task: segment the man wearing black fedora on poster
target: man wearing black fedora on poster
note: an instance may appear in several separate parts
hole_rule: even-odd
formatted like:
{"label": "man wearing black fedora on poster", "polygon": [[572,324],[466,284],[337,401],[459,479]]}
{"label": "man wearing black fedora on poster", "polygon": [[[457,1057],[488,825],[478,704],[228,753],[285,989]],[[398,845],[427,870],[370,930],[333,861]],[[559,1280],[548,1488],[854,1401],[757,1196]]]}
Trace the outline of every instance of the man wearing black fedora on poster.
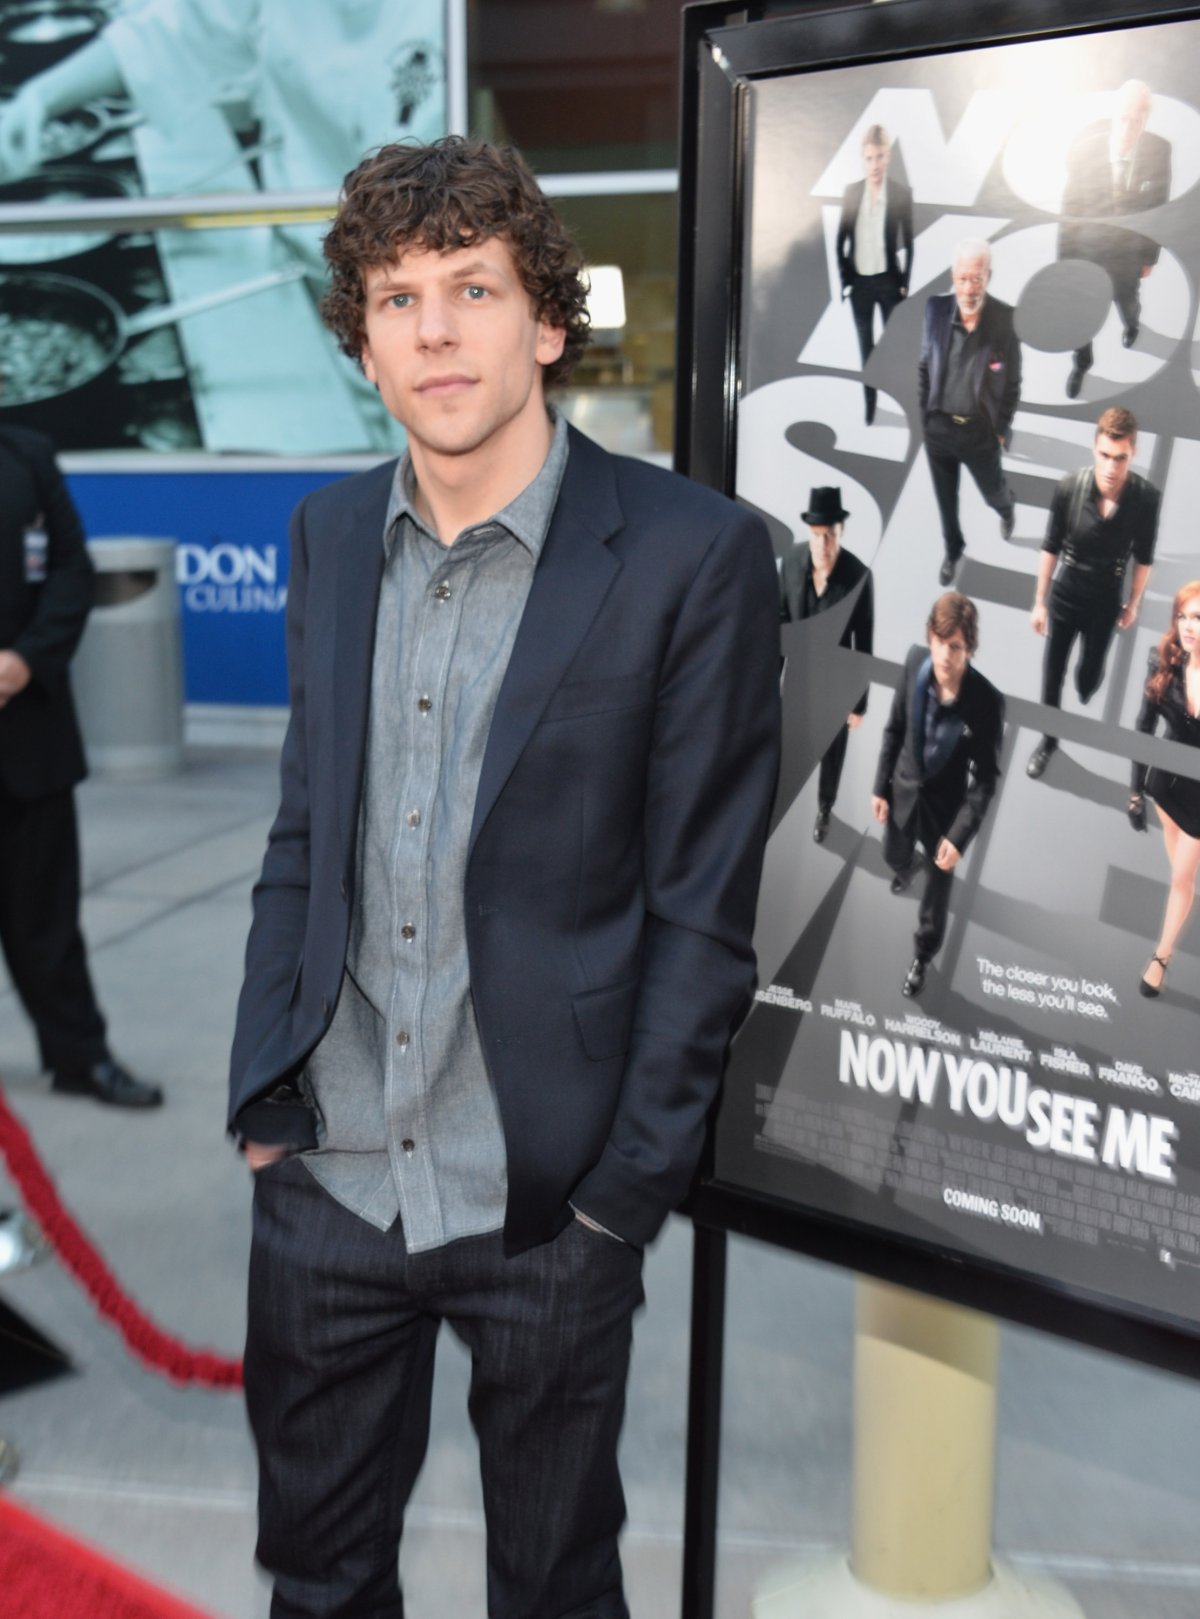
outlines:
{"label": "man wearing black fedora on poster", "polygon": [[[838,644],[842,647],[870,654],[873,648],[873,590],[870,569],[841,543],[845,519],[850,515],[842,506],[840,487],[813,487],[808,508],[800,517],[808,529],[808,541],[798,541],[782,561],[780,579],[781,622],[801,622],[818,616],[857,593]],[[818,783],[818,809],[812,836],[819,845],[826,838],[844,764],[849,731],[860,724],[868,703],[866,685],[861,697],[835,736],[821,761]]]}

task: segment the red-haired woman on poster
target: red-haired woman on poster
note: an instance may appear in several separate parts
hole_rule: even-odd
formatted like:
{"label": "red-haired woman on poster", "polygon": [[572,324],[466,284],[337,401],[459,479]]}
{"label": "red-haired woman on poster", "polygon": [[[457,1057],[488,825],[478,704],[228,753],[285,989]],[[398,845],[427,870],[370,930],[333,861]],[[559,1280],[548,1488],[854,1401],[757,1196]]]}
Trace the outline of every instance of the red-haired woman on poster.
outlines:
{"label": "red-haired woman on poster", "polygon": [[[1161,931],[1154,953],[1139,986],[1142,996],[1159,996],[1174,947],[1192,908],[1200,865],[1200,780],[1134,763],[1128,811],[1135,830],[1145,830],[1145,792],[1155,800],[1162,826],[1172,878]],[[1150,671],[1136,728],[1151,735],[1162,718],[1168,739],[1200,747],[1200,579],[1183,585],[1175,596],[1170,627],[1150,656]]]}

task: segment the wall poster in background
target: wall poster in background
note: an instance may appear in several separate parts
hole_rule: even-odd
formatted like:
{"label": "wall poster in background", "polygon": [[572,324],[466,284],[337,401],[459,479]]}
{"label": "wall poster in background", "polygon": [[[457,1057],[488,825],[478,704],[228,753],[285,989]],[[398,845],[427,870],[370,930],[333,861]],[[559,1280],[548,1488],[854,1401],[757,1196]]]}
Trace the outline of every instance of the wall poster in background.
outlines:
{"label": "wall poster in background", "polygon": [[[737,317],[736,495],[767,517],[780,558],[785,758],[759,913],[760,991],[735,1045],[715,1138],[714,1181],[1066,1289],[1134,1316],[1200,1330],[1200,906],[1186,916],[1200,870],[1200,354],[1200,20],[1182,19],[915,55],[896,8],[874,8],[871,62],[749,75],[742,81],[741,307]],[[959,683],[931,663],[926,619],[947,587],[966,595],[978,611],[978,645]],[[813,561],[830,528],[841,554]],[[940,639],[973,639],[956,618]]]}
{"label": "wall poster in background", "polygon": [[[0,233],[0,338],[6,375],[0,417],[43,429],[64,450],[228,451],[306,456],[396,448],[397,431],[378,399],[320,323],[317,307],[324,277],[321,221],[206,228],[199,209],[192,228],[129,232],[114,211],[137,197],[247,197],[262,193],[273,205],[326,203],[367,150],[391,140],[437,138],[446,125],[445,6],[441,0],[139,0],[86,6],[0,7],[0,203],[68,217],[78,204],[114,208],[111,227]],[[64,110],[48,121],[34,111],[48,96]]]}

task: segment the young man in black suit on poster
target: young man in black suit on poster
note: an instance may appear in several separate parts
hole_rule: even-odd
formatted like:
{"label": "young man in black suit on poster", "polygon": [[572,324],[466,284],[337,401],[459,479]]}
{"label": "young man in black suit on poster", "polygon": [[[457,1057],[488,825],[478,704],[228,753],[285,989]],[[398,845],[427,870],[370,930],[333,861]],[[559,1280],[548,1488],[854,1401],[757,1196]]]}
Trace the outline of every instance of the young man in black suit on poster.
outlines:
{"label": "young man in black suit on poster", "polygon": [[1014,329],[1012,307],[987,293],[991,272],[991,247],[982,239],[967,239],[957,244],[952,269],[953,292],[930,296],[926,304],[919,364],[919,403],[930,470],[939,509],[945,553],[938,580],[949,586],[966,546],[958,514],[961,468],[966,465],[987,504],[999,514],[1002,539],[1012,538],[1015,501],[1002,469],[1001,452],[1011,441],[1012,424],[1019,401],[1021,377],[1020,344]]}
{"label": "young man in black suit on poster", "polygon": [[872,800],[873,816],[884,828],[884,859],[895,874],[890,891],[902,894],[916,873],[918,842],[923,850],[926,879],[920,906],[914,958],[901,987],[905,997],[915,997],[924,988],[928,964],[944,942],[953,871],[981,825],[994,794],[999,772],[1004,710],[1003,696],[970,662],[978,646],[978,613],[972,600],[957,592],[947,592],[935,601],[926,624],[928,647],[911,649],[885,725]]}
{"label": "young man in black suit on poster", "polygon": [[80,926],[80,862],[73,788],[86,776],[86,764],[67,673],[93,601],[93,577],[82,526],[47,438],[24,428],[0,428],[0,941],[17,995],[34,1025],[43,1066],[52,1073],[52,1090],[126,1108],[154,1107],[163,1101],[160,1087],[135,1079],[108,1052],[105,1020],[95,998]]}
{"label": "young man in black suit on poster", "polygon": [[[864,133],[862,147],[864,178],[845,189],[836,243],[836,253],[844,298],[850,301],[864,369],[875,345],[874,318],[878,307],[883,327],[899,302],[908,294],[913,252],[912,193],[909,187],[887,176],[892,154],[892,139],[883,125],[873,124]],[[877,390],[864,386],[866,423],[874,421]]]}
{"label": "young man in black suit on poster", "polygon": [[[1166,140],[1145,130],[1153,102],[1146,84],[1132,79],[1118,90],[1113,118],[1089,126],[1075,140],[1068,155],[1059,239],[1059,259],[1084,259],[1100,266],[1110,277],[1113,298],[1122,322],[1122,342],[1127,349],[1136,343],[1140,328],[1141,284],[1157,264],[1161,250],[1158,243],[1143,234],[1103,221],[1148,211],[1166,204],[1171,194],[1171,147]],[[1094,362],[1091,342],[1076,350],[1066,385],[1067,397],[1074,399],[1080,394],[1083,378]]]}
{"label": "young man in black suit on poster", "polygon": [[325,251],[334,275],[325,315],[409,435],[404,458],[310,494],[293,516],[288,611],[292,716],[282,758],[282,799],[257,888],[232,1060],[230,1121],[256,1174],[245,1378],[260,1463],[260,1559],[275,1577],[273,1619],[403,1615],[396,1560],[405,1506],[425,1454],[435,1336],[443,1319],[469,1347],[488,1537],[488,1612],[495,1619],[627,1619],[617,1541],[625,1510],[616,1461],[633,1315],[641,1299],[641,1252],[689,1186],[732,1029],[753,988],[752,934],[764,837],[778,759],[778,590],[772,546],[762,521],[708,490],[640,462],[611,456],[546,409],[544,384],[564,381],[587,341],[581,257],[515,152],[451,136],[428,147],[384,146],[350,175]]}
{"label": "young man in black suit on poster", "polygon": [[[1041,702],[1050,708],[1060,709],[1068,662],[1077,639],[1081,644],[1075,668],[1075,686],[1081,703],[1088,703],[1103,681],[1107,654],[1114,634],[1135,624],[1152,571],[1161,502],[1160,493],[1150,481],[1131,470],[1137,444],[1138,421],[1130,410],[1116,405],[1102,412],[1096,427],[1091,464],[1059,480],[1052,502],[1040,563],[1030,624],[1045,640]],[[1058,738],[1048,733],[1041,738],[1026,766],[1029,777],[1040,780],[1058,747]]]}
{"label": "young man in black suit on poster", "polygon": [[[809,529],[809,540],[795,545],[783,558],[780,573],[780,616],[782,622],[802,622],[829,611],[855,591],[859,592],[838,645],[870,655],[873,649],[874,610],[872,577],[866,565],[842,544],[843,526],[849,514],[842,506],[840,487],[813,487],[808,508],[800,517]],[[842,774],[849,733],[860,725],[867,708],[867,689],[822,757],[818,781],[818,808],[812,839],[819,844],[825,841]]]}

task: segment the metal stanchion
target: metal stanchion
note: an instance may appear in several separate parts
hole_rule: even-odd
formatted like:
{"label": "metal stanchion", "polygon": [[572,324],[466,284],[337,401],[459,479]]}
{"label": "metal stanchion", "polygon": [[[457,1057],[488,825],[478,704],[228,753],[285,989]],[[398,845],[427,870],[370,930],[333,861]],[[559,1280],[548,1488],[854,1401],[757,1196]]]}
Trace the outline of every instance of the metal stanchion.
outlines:
{"label": "metal stanchion", "polygon": [[855,1381],[854,1510],[850,1558],[795,1563],[772,1570],[760,1584],[753,1605],[753,1619],[1049,1619],[1082,1619],[1083,1609],[1058,1582],[1017,1573],[991,1558],[998,1326],[993,1318],[889,1285],[858,1280]]}
{"label": "metal stanchion", "polygon": [[49,1247],[43,1234],[37,1224],[21,1210],[17,1209],[0,1210],[0,1274],[7,1274],[27,1269],[47,1256]]}

